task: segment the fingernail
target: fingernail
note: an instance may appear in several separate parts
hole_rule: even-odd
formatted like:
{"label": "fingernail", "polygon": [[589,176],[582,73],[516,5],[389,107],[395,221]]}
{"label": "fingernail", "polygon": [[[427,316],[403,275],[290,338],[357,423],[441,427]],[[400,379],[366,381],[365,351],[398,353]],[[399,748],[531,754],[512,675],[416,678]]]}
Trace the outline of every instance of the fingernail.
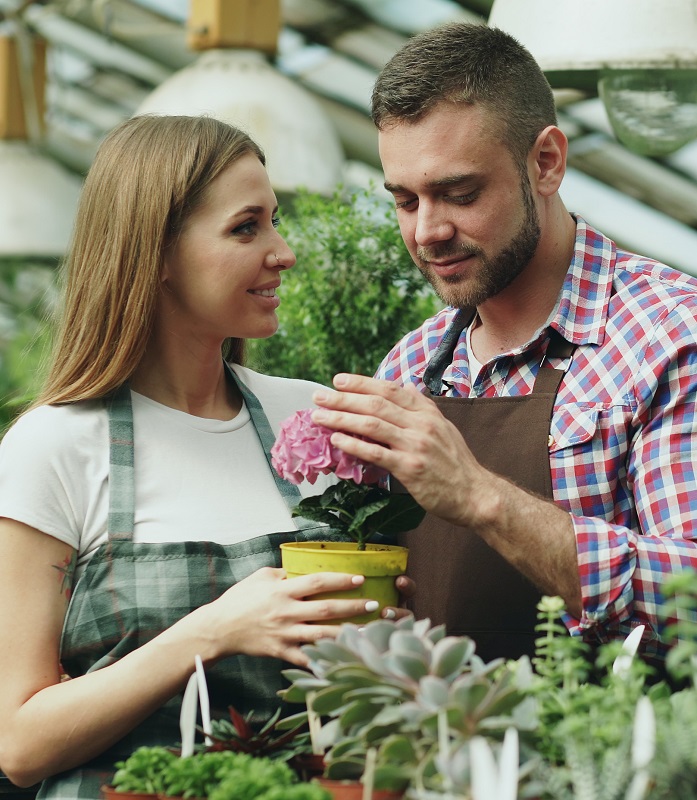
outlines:
{"label": "fingernail", "polygon": [[312,396],[313,402],[320,403],[326,401],[328,397],[327,393],[323,391],[316,391]]}
{"label": "fingernail", "polygon": [[328,417],[328,413],[323,410],[319,409],[312,412],[312,417],[313,421],[322,423],[321,422],[325,421]]}
{"label": "fingernail", "polygon": [[379,602],[374,600],[370,600],[365,603],[365,611],[369,613],[376,611],[379,607]]}
{"label": "fingernail", "polygon": [[355,575],[351,578],[351,582],[356,586],[361,585],[364,583],[365,577],[362,575]]}
{"label": "fingernail", "polygon": [[347,375],[343,374],[338,374],[334,376],[333,383],[335,386],[339,387],[343,386],[347,384]]}
{"label": "fingernail", "polygon": [[388,608],[383,611],[383,618],[388,620],[392,620],[396,618],[396,613],[393,608]]}

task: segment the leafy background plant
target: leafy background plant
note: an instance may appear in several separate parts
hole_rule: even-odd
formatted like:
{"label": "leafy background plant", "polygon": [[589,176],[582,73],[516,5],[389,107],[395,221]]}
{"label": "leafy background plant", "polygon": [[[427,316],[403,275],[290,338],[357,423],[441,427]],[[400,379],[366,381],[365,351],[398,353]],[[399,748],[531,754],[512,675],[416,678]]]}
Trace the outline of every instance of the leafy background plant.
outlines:
{"label": "leafy background plant", "polygon": [[399,338],[443,306],[415,267],[402,241],[394,214],[388,203],[369,191],[362,191],[348,198],[339,188],[330,198],[302,192],[282,217],[281,232],[297,255],[297,264],[284,279],[281,289],[280,326],[278,333],[269,339],[251,342],[248,349],[250,365],[266,372],[330,384],[334,374],[342,370],[372,375],[382,359]]}
{"label": "leafy background plant", "polygon": [[24,405],[30,401],[40,385],[44,358],[50,339],[50,328],[48,319],[55,308],[57,297],[55,264],[41,262],[0,260],[0,434],[4,431]]}

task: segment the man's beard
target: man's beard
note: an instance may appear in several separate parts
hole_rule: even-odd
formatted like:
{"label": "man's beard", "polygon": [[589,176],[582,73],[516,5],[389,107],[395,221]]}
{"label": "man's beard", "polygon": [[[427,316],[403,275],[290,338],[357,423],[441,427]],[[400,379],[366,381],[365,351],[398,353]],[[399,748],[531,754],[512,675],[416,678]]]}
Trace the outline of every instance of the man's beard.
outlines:
{"label": "man's beard", "polygon": [[[492,258],[488,258],[481,249],[473,245],[448,243],[417,249],[417,266],[443,302],[458,308],[475,307],[507,288],[529,263],[537,248],[541,234],[538,214],[534,202],[528,177],[524,174],[521,185],[525,215],[520,227],[507,246]],[[472,285],[459,285],[464,282],[462,274],[443,277],[432,274],[429,268],[429,261],[455,258],[459,256],[477,256],[480,262],[476,282]]]}

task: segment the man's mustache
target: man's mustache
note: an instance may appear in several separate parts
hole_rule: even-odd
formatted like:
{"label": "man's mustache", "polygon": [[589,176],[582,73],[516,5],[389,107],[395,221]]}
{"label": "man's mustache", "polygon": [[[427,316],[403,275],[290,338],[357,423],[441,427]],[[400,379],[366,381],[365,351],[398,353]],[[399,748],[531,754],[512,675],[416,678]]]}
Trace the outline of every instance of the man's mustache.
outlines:
{"label": "man's mustache", "polygon": [[426,247],[418,247],[416,251],[417,258],[423,262],[439,261],[461,257],[477,256],[482,255],[482,250],[477,246],[465,243],[459,243],[455,244],[447,243]]}

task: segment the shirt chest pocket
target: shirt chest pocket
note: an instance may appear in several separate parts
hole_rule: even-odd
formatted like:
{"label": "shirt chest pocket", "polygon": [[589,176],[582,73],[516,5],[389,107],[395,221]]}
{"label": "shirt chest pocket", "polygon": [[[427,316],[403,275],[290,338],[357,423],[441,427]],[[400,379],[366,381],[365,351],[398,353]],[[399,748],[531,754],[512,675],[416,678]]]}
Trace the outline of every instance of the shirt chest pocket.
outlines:
{"label": "shirt chest pocket", "polygon": [[601,407],[593,405],[584,405],[565,406],[555,411],[551,422],[549,442],[549,453],[555,453],[591,441],[597,430]]}
{"label": "shirt chest pocket", "polygon": [[634,426],[634,411],[629,404],[615,404],[611,405],[583,403],[565,405],[555,410],[550,427],[549,450],[551,458],[562,458],[587,451],[597,451],[598,460],[605,464],[609,459],[619,465],[626,456],[635,433]]}

